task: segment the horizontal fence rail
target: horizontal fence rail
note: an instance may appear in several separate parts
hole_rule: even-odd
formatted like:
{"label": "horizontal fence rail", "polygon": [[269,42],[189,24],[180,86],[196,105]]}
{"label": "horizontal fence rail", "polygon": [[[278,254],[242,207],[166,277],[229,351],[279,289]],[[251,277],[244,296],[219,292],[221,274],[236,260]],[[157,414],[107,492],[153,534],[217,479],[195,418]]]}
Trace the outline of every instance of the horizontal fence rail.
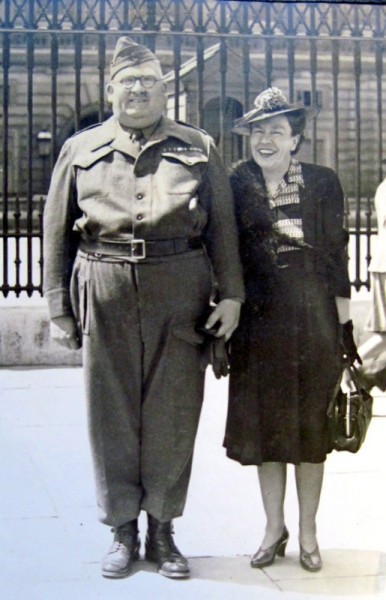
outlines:
{"label": "horizontal fence rail", "polygon": [[291,101],[319,105],[320,114],[309,126],[299,159],[331,166],[339,175],[346,197],[346,223],[350,232],[350,277],[355,289],[370,287],[368,268],[376,228],[372,199],[377,186],[384,176],[383,156],[385,141],[383,110],[385,90],[383,62],[385,49],[386,8],[382,3],[366,4],[327,2],[262,2],[205,0],[0,0],[0,53],[1,135],[0,161],[2,225],[1,232],[2,294],[42,294],[42,213],[51,171],[63,142],[77,130],[102,120],[110,114],[105,95],[112,52],[118,36],[128,35],[152,48],[160,57],[168,87],[168,115],[204,128],[213,136],[226,164],[249,156],[248,143],[230,133],[232,121],[251,108],[256,95],[269,85],[279,85]]}

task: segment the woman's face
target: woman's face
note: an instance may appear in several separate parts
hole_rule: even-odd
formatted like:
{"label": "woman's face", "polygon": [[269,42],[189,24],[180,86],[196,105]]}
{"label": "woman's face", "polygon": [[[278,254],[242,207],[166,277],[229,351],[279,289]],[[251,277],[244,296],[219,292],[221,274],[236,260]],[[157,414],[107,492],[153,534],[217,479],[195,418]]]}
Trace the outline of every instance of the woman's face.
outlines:
{"label": "woman's face", "polygon": [[291,154],[296,148],[299,142],[300,136],[292,134],[291,128],[288,119],[282,115],[278,115],[266,119],[253,125],[250,140],[250,144],[252,156],[255,161],[263,170],[270,171],[276,170],[285,172],[288,168],[291,158]]}

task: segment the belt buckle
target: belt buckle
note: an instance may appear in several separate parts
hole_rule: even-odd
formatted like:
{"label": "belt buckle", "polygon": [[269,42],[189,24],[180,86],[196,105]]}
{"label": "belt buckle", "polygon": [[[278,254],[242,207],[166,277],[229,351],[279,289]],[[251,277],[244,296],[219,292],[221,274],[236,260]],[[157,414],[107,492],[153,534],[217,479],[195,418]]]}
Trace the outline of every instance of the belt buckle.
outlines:
{"label": "belt buckle", "polygon": [[145,240],[143,239],[133,239],[130,241],[131,249],[131,258],[141,259],[145,259],[146,257],[146,249]]}

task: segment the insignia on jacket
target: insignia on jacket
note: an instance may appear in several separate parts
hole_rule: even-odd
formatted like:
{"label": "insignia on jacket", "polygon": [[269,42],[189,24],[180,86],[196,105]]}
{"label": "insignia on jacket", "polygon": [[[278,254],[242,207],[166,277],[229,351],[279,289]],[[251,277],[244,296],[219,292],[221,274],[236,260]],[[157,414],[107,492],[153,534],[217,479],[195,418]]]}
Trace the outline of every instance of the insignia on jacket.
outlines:
{"label": "insignia on jacket", "polygon": [[202,149],[198,147],[190,146],[175,146],[171,147],[167,146],[169,147],[164,148],[164,151],[169,152],[180,153],[193,152],[197,152],[201,154],[204,154]]}
{"label": "insignia on jacket", "polygon": [[200,163],[205,163],[208,161],[208,157],[204,151],[201,148],[193,146],[168,146],[163,148],[161,155],[166,158],[168,157],[181,162],[189,166],[193,166]]}

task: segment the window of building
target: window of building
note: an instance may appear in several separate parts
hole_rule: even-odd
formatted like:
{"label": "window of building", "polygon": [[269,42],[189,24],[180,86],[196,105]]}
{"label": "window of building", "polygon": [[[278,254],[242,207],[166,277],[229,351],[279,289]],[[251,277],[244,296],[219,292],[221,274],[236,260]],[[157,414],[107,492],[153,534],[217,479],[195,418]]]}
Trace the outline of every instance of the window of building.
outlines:
{"label": "window of building", "polygon": [[[230,164],[242,158],[242,137],[231,133],[231,129],[234,121],[241,116],[243,112],[241,103],[233,98],[227,97],[225,100],[224,125],[224,154],[223,159],[226,164]],[[220,98],[216,97],[209,101],[204,108],[204,122],[203,127],[213,138],[218,147],[221,143],[220,118]]]}
{"label": "window of building", "polygon": [[317,107],[321,109],[323,106],[323,94],[321,90],[316,91],[316,100],[314,103],[312,96],[312,92],[309,90],[297,90],[297,102],[302,104],[305,106],[312,106],[316,104]]}

